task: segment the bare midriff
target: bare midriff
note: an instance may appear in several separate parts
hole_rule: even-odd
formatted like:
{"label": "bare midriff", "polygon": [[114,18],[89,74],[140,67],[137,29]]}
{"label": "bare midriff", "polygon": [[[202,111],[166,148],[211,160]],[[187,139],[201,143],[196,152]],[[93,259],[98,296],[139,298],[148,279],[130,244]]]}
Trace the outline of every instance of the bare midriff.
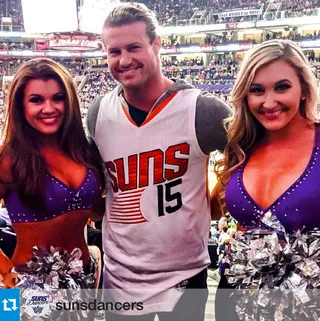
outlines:
{"label": "bare midriff", "polygon": [[70,253],[75,248],[79,248],[82,252],[82,258],[84,266],[89,260],[89,256],[88,247],[85,240],[84,233],[84,228],[87,222],[89,215],[89,210],[77,210],[75,211],[68,212],[56,218],[45,221],[25,223],[14,223],[13,226],[17,236],[17,244],[12,259],[14,266],[24,264],[32,258],[32,249],[34,246],[50,248],[50,246],[59,247],[66,250]]}

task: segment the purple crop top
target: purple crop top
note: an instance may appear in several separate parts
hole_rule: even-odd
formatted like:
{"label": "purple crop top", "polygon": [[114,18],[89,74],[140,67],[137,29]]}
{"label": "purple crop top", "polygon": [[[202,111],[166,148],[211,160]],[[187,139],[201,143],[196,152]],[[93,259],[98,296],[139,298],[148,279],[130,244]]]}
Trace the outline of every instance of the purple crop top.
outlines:
{"label": "purple crop top", "polygon": [[261,227],[260,220],[263,214],[270,210],[276,216],[285,228],[287,232],[295,231],[304,227],[309,230],[315,227],[320,227],[320,159],[319,155],[320,149],[320,128],[318,123],[315,128],[315,141],[313,151],[307,167],[299,178],[272,204],[265,210],[261,209],[257,203],[253,200],[246,190],[243,181],[243,170],[248,160],[248,156],[242,165],[234,171],[226,188],[226,204],[230,213],[239,223],[242,227],[249,228]]}
{"label": "purple crop top", "polygon": [[45,186],[46,190],[45,197],[45,202],[46,208],[45,212],[31,209],[25,206],[20,200],[18,194],[14,191],[8,191],[5,196],[4,199],[8,212],[10,218],[13,223],[38,222],[48,220],[59,216],[70,211],[77,210],[84,210],[92,208],[92,203],[98,196],[100,191],[94,174],[91,169],[87,168],[86,172],[86,176],[84,180],[78,188],[74,189],[68,186],[50,174],[46,174],[46,179]]}

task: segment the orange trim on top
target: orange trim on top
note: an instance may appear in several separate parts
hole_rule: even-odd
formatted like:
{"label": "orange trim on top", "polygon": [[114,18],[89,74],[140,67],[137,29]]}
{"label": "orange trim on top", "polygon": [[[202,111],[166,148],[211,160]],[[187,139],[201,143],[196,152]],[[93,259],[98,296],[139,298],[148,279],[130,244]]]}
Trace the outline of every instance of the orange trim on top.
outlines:
{"label": "orange trim on top", "polygon": [[143,122],[141,126],[142,126],[148,123],[149,122],[164,109],[167,105],[175,96],[178,92],[175,92],[170,95],[170,96],[165,99],[154,109],[152,111],[147,117],[144,122]]}
{"label": "orange trim on top", "polygon": [[137,125],[132,119],[129,113],[126,108],[122,105],[122,108],[127,118],[134,126],[138,127]]}
{"label": "orange trim on top", "polygon": [[[178,92],[175,92],[161,102],[147,117],[140,127],[148,123],[149,122],[165,108],[168,104],[175,96]],[[127,109],[122,105],[122,108],[126,116],[131,123],[137,127],[139,127],[132,119]]]}

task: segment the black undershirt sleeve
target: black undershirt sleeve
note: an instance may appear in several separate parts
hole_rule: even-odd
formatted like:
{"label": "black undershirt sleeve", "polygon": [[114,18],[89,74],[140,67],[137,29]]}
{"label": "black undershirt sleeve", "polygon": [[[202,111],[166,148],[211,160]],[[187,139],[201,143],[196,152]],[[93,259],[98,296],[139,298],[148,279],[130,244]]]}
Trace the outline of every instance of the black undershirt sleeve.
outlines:
{"label": "black undershirt sleeve", "polygon": [[211,94],[209,93],[201,93],[197,99],[196,114],[195,124],[196,132],[197,137],[199,145],[204,154],[209,154],[215,150],[222,150],[226,147],[227,139],[226,132],[224,124],[225,119],[232,115],[232,109],[225,103]]}

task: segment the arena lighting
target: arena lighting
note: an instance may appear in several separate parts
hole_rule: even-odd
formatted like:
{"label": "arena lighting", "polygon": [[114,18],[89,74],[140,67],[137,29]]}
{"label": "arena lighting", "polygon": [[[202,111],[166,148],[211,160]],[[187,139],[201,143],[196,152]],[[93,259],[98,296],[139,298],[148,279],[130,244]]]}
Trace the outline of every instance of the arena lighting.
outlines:
{"label": "arena lighting", "polygon": [[6,31],[0,31],[0,38],[36,38],[43,37],[43,35],[37,34],[32,34],[24,32]]}
{"label": "arena lighting", "polygon": [[286,25],[295,26],[299,26],[308,24],[309,25],[319,24],[320,16],[318,15],[316,16],[312,16],[300,17],[281,19],[267,21],[265,20],[260,20],[256,22],[256,27],[260,28],[267,27],[288,26]]}
{"label": "arena lighting", "polygon": [[181,53],[190,53],[199,52],[201,51],[201,47],[199,46],[192,46],[188,47],[180,47],[180,49],[179,49]]}
{"label": "arena lighting", "polygon": [[90,33],[101,34],[104,22],[108,14],[115,6],[121,4],[120,0],[82,0],[79,10],[79,30]]}
{"label": "arena lighting", "polygon": [[198,33],[194,34],[186,35],[187,38],[201,37],[205,37],[208,35],[205,33]]}
{"label": "arena lighting", "polygon": [[308,40],[310,41],[306,41],[298,42],[298,45],[302,48],[313,48],[311,47],[319,48],[320,46],[320,40]]}
{"label": "arena lighting", "polygon": [[3,38],[20,38],[25,37],[25,33],[23,32],[6,31],[0,31],[0,37]]}
{"label": "arena lighting", "polygon": [[[319,30],[320,28],[320,24],[316,25],[306,25],[299,27],[299,29],[304,30]],[[319,18],[319,23],[320,21],[320,16]]]}
{"label": "arena lighting", "polygon": [[21,0],[24,22],[24,28],[27,33],[36,33],[67,32],[76,31],[78,28],[78,18],[76,2],[75,0]]}
{"label": "arena lighting", "polygon": [[38,57],[45,57],[74,58],[88,57],[93,58],[106,58],[106,57],[105,53],[99,51],[97,52],[80,52],[70,51],[72,52],[64,51],[39,51],[23,50],[25,51],[14,50],[10,51],[6,50],[0,50],[0,55],[1,59],[7,57],[25,58]]}
{"label": "arena lighting", "polygon": [[[262,34],[264,30],[262,29],[251,29],[247,30],[241,30],[237,33],[240,35],[247,34]],[[283,31],[283,29],[280,30]]]}
{"label": "arena lighting", "polygon": [[7,55],[10,56],[29,57],[33,57],[34,56],[33,51],[29,50],[21,50],[20,52],[20,50],[15,52],[13,51],[7,51]]}
{"label": "arena lighting", "polygon": [[201,47],[201,52],[205,53],[209,53],[214,52],[212,51],[216,48],[214,46],[210,45],[205,45],[207,46],[202,47],[204,46]]}
{"label": "arena lighting", "polygon": [[254,23],[256,22],[241,22],[237,23],[237,29],[245,29],[254,28],[256,24]]}
{"label": "arena lighting", "polygon": [[166,36],[174,34],[184,35],[192,33],[201,33],[213,31],[225,31],[226,29],[226,24],[214,24],[210,25],[191,26],[165,27],[161,27],[159,26],[157,31],[160,36]]}
{"label": "arena lighting", "polygon": [[88,57],[104,58],[106,58],[106,54],[105,54],[101,52],[97,51],[98,52],[83,52],[83,56]]}
{"label": "arena lighting", "polygon": [[219,51],[239,51],[240,49],[240,45],[238,44],[232,44],[230,45],[222,45],[216,46],[216,50]]}
{"label": "arena lighting", "polygon": [[177,53],[177,49],[174,47],[170,48],[160,48],[160,54],[175,54]]}

